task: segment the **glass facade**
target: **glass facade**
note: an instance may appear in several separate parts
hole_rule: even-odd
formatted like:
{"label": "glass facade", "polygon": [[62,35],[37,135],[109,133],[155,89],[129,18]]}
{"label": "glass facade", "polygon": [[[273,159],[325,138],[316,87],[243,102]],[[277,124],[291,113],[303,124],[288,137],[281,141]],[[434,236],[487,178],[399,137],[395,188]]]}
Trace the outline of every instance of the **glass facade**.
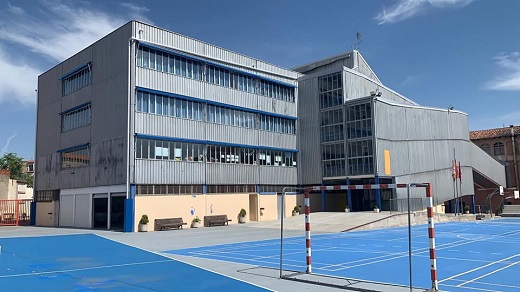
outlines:
{"label": "glass facade", "polygon": [[346,145],[347,149],[347,155],[348,175],[357,175],[374,174],[374,161],[373,146],[372,123],[372,110],[371,101],[365,101],[367,102],[346,106],[346,123],[347,141]]}
{"label": "glass facade", "polygon": [[246,92],[253,93],[280,100],[291,102],[295,102],[295,87],[284,85],[277,82],[268,80],[264,78],[229,68],[224,66],[220,66],[206,61],[179,55],[172,52],[167,52],[139,45],[136,58],[137,66],[201,81]]}
{"label": "glass facade", "polygon": [[296,153],[280,150],[260,149],[251,147],[226,146],[197,143],[193,143],[174,141],[169,141],[141,138],[136,138],[135,155],[136,159],[144,159],[167,160],[197,162],[218,163],[260,165],[290,167],[296,167]]}

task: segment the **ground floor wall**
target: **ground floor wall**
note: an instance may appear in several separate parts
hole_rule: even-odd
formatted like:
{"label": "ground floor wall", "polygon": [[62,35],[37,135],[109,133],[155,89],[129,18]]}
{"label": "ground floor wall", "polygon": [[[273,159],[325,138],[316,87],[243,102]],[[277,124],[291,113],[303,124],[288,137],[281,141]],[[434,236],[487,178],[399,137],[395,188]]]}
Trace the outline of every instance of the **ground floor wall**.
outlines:
{"label": "ground floor wall", "polygon": [[[203,194],[199,195],[144,196],[135,196],[135,212],[134,231],[137,231],[139,221],[143,215],[147,215],[149,219],[149,230],[153,230],[154,223],[154,219],[173,218],[181,217],[187,224],[189,228],[193,218],[198,217],[203,221],[204,216],[211,215],[225,215],[233,221],[229,223],[234,224],[238,223],[238,215],[241,209],[245,209],[247,213],[246,217],[246,221],[265,221],[276,220],[280,218],[281,202],[281,196],[276,194]],[[298,195],[286,195],[284,215],[287,217],[291,215],[294,206],[298,205]]]}
{"label": "ground floor wall", "polygon": [[35,224],[38,226],[55,226],[55,224],[54,219],[56,210],[55,209],[55,202],[40,202],[37,204],[36,213],[36,220]]}

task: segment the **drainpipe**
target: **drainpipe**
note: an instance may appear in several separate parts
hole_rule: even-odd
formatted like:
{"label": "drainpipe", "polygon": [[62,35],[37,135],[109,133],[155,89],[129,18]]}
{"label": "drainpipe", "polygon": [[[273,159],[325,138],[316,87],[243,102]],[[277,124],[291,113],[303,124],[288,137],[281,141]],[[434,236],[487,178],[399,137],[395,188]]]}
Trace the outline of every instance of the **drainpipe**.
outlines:
{"label": "drainpipe", "polygon": [[517,163],[516,147],[515,142],[515,136],[514,125],[510,125],[511,137],[512,147],[514,168],[515,180],[516,188],[518,191],[520,187],[519,185],[519,181]]}

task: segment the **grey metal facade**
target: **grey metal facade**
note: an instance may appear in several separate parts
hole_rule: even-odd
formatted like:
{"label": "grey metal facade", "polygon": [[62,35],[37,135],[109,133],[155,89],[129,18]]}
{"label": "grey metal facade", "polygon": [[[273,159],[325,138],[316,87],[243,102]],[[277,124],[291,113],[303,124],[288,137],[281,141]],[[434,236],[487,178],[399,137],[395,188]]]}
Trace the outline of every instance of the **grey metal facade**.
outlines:
{"label": "grey metal facade", "polygon": [[[175,184],[200,185],[296,185],[298,156],[296,144],[296,134],[259,129],[260,116],[267,116],[294,124],[292,132],[296,126],[298,94],[297,83],[298,73],[169,31],[136,21],[132,21],[45,73],[39,77],[38,108],[36,191],[55,190],[126,184],[147,185]],[[291,166],[281,162],[282,155],[267,153],[270,165],[230,163],[206,163],[182,160],[141,159],[136,157],[136,136],[145,139],[185,141],[202,144],[210,143],[237,149],[262,149],[284,153],[290,150]],[[204,70],[199,80],[165,72],[138,65],[139,46],[144,45],[163,54],[177,54],[183,58],[222,68],[228,72],[237,72],[237,78],[250,77],[268,83],[275,88],[280,85],[283,91],[290,86],[294,92],[293,102],[259,94],[258,89],[240,90],[206,82]],[[201,120],[147,112],[137,109],[137,91],[141,89],[156,92],[185,100],[196,100],[204,114]],[[228,108],[255,117],[254,127],[250,128],[233,125],[206,122],[207,108],[210,104]],[[91,120],[88,125],[61,132],[61,122],[60,113],[86,103],[90,106]],[[68,78],[80,66],[86,64],[91,73],[92,82],[86,86],[67,94],[62,94],[62,77]],[[61,164],[65,153],[72,157],[80,155],[67,152],[80,144],[88,149],[90,155],[87,166],[64,168]],[[238,163],[238,155],[230,155]]]}
{"label": "grey metal facade", "polygon": [[[505,185],[503,166],[470,142],[467,114],[459,111],[423,107],[383,85],[357,50],[347,53],[318,61],[293,69],[306,75],[299,78],[299,127],[298,144],[301,160],[298,176],[298,183],[304,185],[314,185],[329,181],[336,183],[345,183],[347,179],[374,183],[374,179],[388,179],[396,183],[425,182],[433,182],[436,204],[453,199],[452,161],[455,153],[456,160],[461,162],[462,174],[462,194],[474,194],[473,171],[477,171],[498,184]],[[339,128],[344,138],[336,140],[343,145],[345,165],[342,175],[330,175],[327,159],[330,141],[323,140],[324,123],[327,123],[327,112],[333,109],[338,109],[344,112],[343,128]],[[373,170],[362,175],[354,172],[348,158],[360,154],[354,153],[348,145],[363,140],[373,140],[373,149],[369,149],[368,155],[373,152],[374,165]],[[340,71],[342,75],[342,105],[322,105],[320,93],[322,85],[319,79]],[[362,127],[362,131],[368,131],[366,138],[351,135],[352,127],[349,123],[348,112],[355,104],[365,104],[372,109],[372,123]],[[385,150],[390,154],[389,169],[385,169]],[[424,198],[424,190],[412,192],[412,196]],[[396,191],[396,198],[406,198],[406,191]]]}

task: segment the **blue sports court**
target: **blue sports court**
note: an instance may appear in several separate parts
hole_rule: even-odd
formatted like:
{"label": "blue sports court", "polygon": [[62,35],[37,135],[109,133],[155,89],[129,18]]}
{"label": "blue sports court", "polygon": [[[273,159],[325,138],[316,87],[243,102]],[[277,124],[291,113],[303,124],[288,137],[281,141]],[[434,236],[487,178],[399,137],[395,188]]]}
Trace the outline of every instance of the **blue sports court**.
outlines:
{"label": "blue sports court", "polygon": [[173,260],[157,254],[132,247],[92,234],[6,238],[0,238],[1,253],[0,258],[0,286],[3,291],[88,291],[101,289],[115,291],[266,291],[265,289]]}
{"label": "blue sports court", "polygon": [[[484,221],[440,223],[435,226],[437,253],[437,266],[440,291],[520,291],[520,285],[517,278],[520,270],[520,219],[499,219]],[[401,285],[409,285],[408,231],[407,227],[320,235],[312,236],[312,263],[313,273]],[[275,268],[279,268],[279,240],[267,240],[262,241],[166,251],[170,253]],[[412,243],[413,287],[431,288],[427,225],[412,226]],[[300,237],[284,239],[283,269],[302,272],[306,270],[305,254],[305,237]]]}

